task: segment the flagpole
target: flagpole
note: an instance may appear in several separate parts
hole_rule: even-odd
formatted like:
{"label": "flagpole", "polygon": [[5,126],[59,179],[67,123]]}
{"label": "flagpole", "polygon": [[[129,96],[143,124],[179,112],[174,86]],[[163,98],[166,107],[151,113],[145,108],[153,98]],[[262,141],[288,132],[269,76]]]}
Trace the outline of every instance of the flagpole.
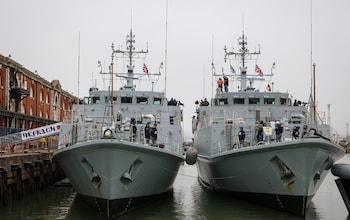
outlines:
{"label": "flagpole", "polygon": [[166,94],[167,80],[167,34],[168,18],[168,0],[166,2],[166,22],[165,26],[166,24],[165,30],[166,28],[165,33],[165,62],[164,66],[165,76],[164,81],[165,85],[164,92],[166,98]]}
{"label": "flagpole", "polygon": [[203,98],[205,98],[205,63],[203,63]]}
{"label": "flagpole", "polygon": [[213,71],[214,65],[214,57],[213,59],[214,55],[214,34],[212,37],[212,78],[211,76],[212,82],[212,91],[211,89],[212,94],[211,96],[213,99],[214,84],[214,78],[213,80],[215,73],[213,72],[214,70]]}
{"label": "flagpole", "polygon": [[80,32],[79,30],[78,37],[78,86],[77,90],[78,88],[77,96],[79,99],[80,82]]}
{"label": "flagpole", "polygon": [[314,62],[313,67],[313,95],[314,93],[313,102],[314,102],[313,105],[314,122],[314,124],[316,127],[317,129],[317,123],[316,108],[316,88],[315,69],[316,65]]}
{"label": "flagpole", "polygon": [[313,63],[313,23],[312,25],[313,19],[313,4],[312,0],[310,0],[310,56],[311,74],[311,85],[310,89],[311,91],[311,95],[313,99],[312,107],[313,109],[313,122],[315,127],[317,128],[316,109],[316,90],[315,85],[316,87],[315,78],[315,63]]}
{"label": "flagpole", "polygon": [[312,20],[313,20],[312,16],[313,18],[313,13],[312,6],[313,8],[312,0],[310,2],[311,6],[310,4],[310,56],[311,72],[311,90],[313,85],[312,86],[313,70],[313,43],[312,38],[313,40],[313,35],[312,31],[313,27]]}

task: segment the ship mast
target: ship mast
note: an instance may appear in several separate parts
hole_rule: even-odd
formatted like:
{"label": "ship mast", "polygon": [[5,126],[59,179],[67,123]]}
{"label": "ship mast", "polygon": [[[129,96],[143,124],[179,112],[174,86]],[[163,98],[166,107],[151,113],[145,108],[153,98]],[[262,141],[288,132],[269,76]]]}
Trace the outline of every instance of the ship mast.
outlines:
{"label": "ship mast", "polygon": [[[110,99],[111,103],[111,114],[113,117],[114,113],[113,105],[113,101],[114,97],[113,99],[114,84],[113,73],[114,75],[113,71],[114,72],[113,68],[114,66],[114,53],[112,52],[111,59],[111,70],[110,68],[111,74],[111,101]],[[114,45],[112,42],[112,51],[113,51],[114,49]]]}
{"label": "ship mast", "polygon": [[314,125],[317,126],[317,117],[316,102],[316,86],[315,71],[316,64],[314,62],[313,67],[313,104],[312,102],[313,106],[313,113]]}
{"label": "ship mast", "polygon": [[246,76],[254,76],[252,75],[247,75],[247,71],[246,60],[258,59],[257,58],[259,54],[260,56],[260,47],[258,52],[249,52],[248,48],[247,47],[247,39],[244,34],[244,32],[242,32],[242,36],[238,38],[238,42],[240,47],[238,52],[234,52],[232,48],[232,52],[227,52],[227,48],[226,46],[224,47],[225,55],[224,59],[225,63],[231,56],[234,56],[233,60],[234,59],[239,60],[241,61],[240,72],[240,79],[241,83],[240,88],[243,92],[247,90],[247,81],[248,79],[250,83],[250,87],[252,87],[252,83],[255,78],[250,77],[250,78]]}
{"label": "ship mast", "polygon": [[[134,70],[133,59],[136,58],[143,58],[143,60],[148,52],[148,46],[146,51],[143,50],[139,51],[135,51],[134,42],[135,44],[135,35],[132,34],[132,29],[130,29],[130,33],[127,37],[126,44],[126,50],[114,49],[115,48],[113,42],[111,46],[112,50],[112,51],[110,68],[108,73],[104,73],[101,68],[100,74],[110,74],[111,76],[111,94],[110,98],[111,104],[111,113],[113,116],[114,83],[114,57],[119,58],[127,58],[129,62],[128,61],[127,70],[128,68],[127,73],[124,73],[116,74],[116,77],[120,77],[126,79],[127,83],[124,87],[123,89],[130,90],[134,90],[133,80],[139,78],[135,78],[134,75],[135,75]],[[99,61],[99,66],[101,66],[101,64]]]}
{"label": "ship mast", "polygon": [[115,56],[118,58],[126,58],[128,59],[127,72],[125,77],[121,74],[116,74],[117,77],[125,78],[127,82],[127,83],[124,87],[124,89],[129,90],[134,90],[134,86],[133,81],[138,78],[134,78],[135,73],[134,72],[134,68],[135,66],[133,64],[134,58],[145,58],[145,57],[148,52],[148,46],[146,50],[135,51],[134,42],[135,44],[135,35],[132,34],[132,29],[130,29],[130,33],[127,37],[126,44],[126,50],[119,50],[121,49],[114,50],[114,48],[112,48],[113,54]]}

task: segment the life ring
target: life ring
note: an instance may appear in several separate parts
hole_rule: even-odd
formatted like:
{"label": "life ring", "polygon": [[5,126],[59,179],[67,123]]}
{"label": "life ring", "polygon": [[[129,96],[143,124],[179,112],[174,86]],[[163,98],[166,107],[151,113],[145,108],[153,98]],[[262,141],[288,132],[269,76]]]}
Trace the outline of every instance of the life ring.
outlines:
{"label": "life ring", "polygon": [[113,133],[111,129],[106,129],[104,132],[104,137],[107,138],[112,138],[112,135]]}

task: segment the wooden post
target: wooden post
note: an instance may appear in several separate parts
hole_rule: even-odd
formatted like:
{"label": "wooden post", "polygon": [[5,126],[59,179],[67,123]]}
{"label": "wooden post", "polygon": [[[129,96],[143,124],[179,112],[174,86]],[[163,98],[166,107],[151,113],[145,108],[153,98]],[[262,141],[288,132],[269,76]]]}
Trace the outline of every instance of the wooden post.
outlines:
{"label": "wooden post", "polygon": [[33,166],[31,162],[25,162],[24,165],[24,167],[28,175],[28,183],[27,187],[28,187],[26,190],[27,192],[32,193],[34,192],[35,186],[34,175]]}
{"label": "wooden post", "polygon": [[7,205],[9,201],[8,195],[7,178],[7,172],[4,167],[0,167],[0,205]]}
{"label": "wooden post", "polygon": [[13,191],[14,195],[13,195],[15,200],[22,198],[22,172],[21,168],[19,164],[11,164],[11,169],[13,176]]}
{"label": "wooden post", "polygon": [[43,162],[41,160],[37,160],[36,162],[35,160],[35,166],[38,170],[39,167],[39,174],[38,178],[39,182],[38,181],[39,186],[38,187],[39,189],[43,189],[44,187],[44,183],[42,182],[44,182],[43,178],[45,177],[43,177],[44,173],[44,169]]}

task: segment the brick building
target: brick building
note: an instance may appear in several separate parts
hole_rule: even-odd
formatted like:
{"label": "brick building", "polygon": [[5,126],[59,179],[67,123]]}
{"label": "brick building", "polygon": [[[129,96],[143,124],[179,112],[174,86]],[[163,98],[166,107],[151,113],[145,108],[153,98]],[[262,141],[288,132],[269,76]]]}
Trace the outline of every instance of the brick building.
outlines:
{"label": "brick building", "polygon": [[27,69],[9,57],[5,57],[0,54],[0,136],[2,136],[20,131],[34,128],[62,121],[71,109],[73,102],[79,99],[67,92],[62,90],[59,80],[55,80],[49,82],[43,78]]}

